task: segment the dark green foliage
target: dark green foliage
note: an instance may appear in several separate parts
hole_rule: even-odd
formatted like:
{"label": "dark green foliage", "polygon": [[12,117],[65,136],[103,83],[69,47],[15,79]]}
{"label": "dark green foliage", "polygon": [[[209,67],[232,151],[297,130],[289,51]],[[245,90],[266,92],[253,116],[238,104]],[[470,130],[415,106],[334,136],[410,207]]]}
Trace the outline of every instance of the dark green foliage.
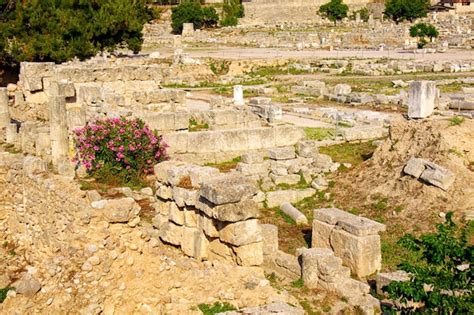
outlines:
{"label": "dark green foliage", "polygon": [[430,6],[430,0],[388,0],[385,4],[385,9],[384,14],[395,22],[397,23],[401,22],[405,20],[412,22],[417,18],[426,17]]}
{"label": "dark green foliage", "polygon": [[[4,303],[2,302],[6,299],[7,293],[8,291],[12,289],[11,287],[7,287],[0,289],[0,303]],[[0,4],[1,6],[1,2]]]}
{"label": "dark green foliage", "polygon": [[352,18],[353,19],[355,20],[356,14],[357,13],[361,14],[360,15],[361,20],[365,22],[368,22],[371,11],[366,7],[364,7],[358,10],[353,13]]}
{"label": "dark green foliage", "polygon": [[413,37],[418,37],[418,46],[419,48],[423,48],[427,43],[426,37],[427,37],[431,39],[438,37],[439,34],[437,30],[433,25],[426,23],[417,23],[410,28],[410,36]]}
{"label": "dark green foliage", "polygon": [[[150,11],[146,8],[144,0],[98,0],[94,1],[76,0],[36,0],[30,1],[16,2],[15,6],[9,8],[2,16],[0,20],[0,63],[28,61],[44,61],[63,62],[74,58],[85,59],[105,50],[111,51],[118,47],[127,47],[136,53],[140,51],[143,40],[142,35],[143,24],[151,19]],[[6,0],[0,0],[0,9]]]}
{"label": "dark green foliage", "polygon": [[244,17],[244,8],[242,4],[241,4],[239,0],[225,0],[222,13],[222,18],[221,25],[224,26],[234,26],[238,24],[238,18],[240,18]]}
{"label": "dark green foliage", "polygon": [[[393,282],[382,289],[394,300],[399,300],[402,304],[398,310],[404,313],[463,314],[467,314],[474,309],[474,297],[472,293],[473,283],[473,272],[472,265],[474,257],[474,246],[469,242],[474,226],[472,222],[463,227],[457,226],[452,220],[452,213],[448,213],[446,217],[446,223],[437,225],[437,233],[423,235],[418,239],[409,234],[401,238],[398,243],[412,252],[419,254],[422,258],[415,263],[404,262],[398,267],[411,274],[411,280],[406,282]],[[406,306],[408,301],[418,302],[420,306],[416,309]]]}
{"label": "dark green foliage", "polygon": [[336,22],[341,20],[346,17],[347,17],[348,7],[346,4],[344,4],[342,0],[331,0],[330,2],[323,5],[319,8],[319,14],[324,17],[328,19],[336,24]]}
{"label": "dark green foliage", "polygon": [[183,27],[183,23],[193,23],[195,29],[199,29],[203,27],[214,27],[217,25],[219,18],[216,11],[214,7],[202,7],[199,1],[187,0],[189,1],[183,2],[177,6],[172,9],[172,25],[173,33],[177,34],[181,34]]}
{"label": "dark green foliage", "polygon": [[234,306],[226,302],[222,303],[221,302],[217,302],[211,305],[207,304],[199,304],[198,307],[201,312],[205,315],[212,315],[229,311],[232,311],[237,310]]}

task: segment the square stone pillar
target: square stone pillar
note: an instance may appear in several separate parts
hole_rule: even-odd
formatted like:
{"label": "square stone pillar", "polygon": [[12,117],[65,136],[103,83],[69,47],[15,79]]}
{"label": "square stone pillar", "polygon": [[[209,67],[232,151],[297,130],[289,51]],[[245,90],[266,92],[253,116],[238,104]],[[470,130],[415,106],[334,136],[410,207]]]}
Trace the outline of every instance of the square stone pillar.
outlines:
{"label": "square stone pillar", "polygon": [[0,129],[6,128],[10,123],[9,104],[9,100],[7,92],[7,88],[2,87],[1,89],[0,87]]}
{"label": "square stone pillar", "polygon": [[437,94],[436,83],[432,81],[413,81],[410,85],[408,96],[408,118],[424,118],[428,117],[433,113]]}
{"label": "square stone pillar", "polygon": [[240,85],[236,85],[233,89],[233,96],[234,104],[237,105],[243,105],[245,104],[244,100],[243,91],[243,87]]}

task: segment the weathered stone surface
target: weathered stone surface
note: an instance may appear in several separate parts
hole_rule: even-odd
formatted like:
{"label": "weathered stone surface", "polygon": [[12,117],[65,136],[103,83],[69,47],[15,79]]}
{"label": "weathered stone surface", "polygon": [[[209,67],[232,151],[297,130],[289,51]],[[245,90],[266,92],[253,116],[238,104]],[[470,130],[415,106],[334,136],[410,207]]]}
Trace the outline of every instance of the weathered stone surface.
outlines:
{"label": "weathered stone surface", "polygon": [[261,224],[262,233],[263,241],[263,254],[266,255],[271,255],[275,254],[278,250],[279,246],[278,241],[278,230],[277,226],[270,224]]}
{"label": "weathered stone surface", "polygon": [[306,287],[313,289],[318,287],[319,277],[320,274],[318,262],[321,260],[321,256],[333,256],[334,254],[331,249],[319,248],[313,248],[311,249],[305,249],[302,253],[302,269],[301,267],[302,278],[304,282]]}
{"label": "weathered stone surface", "polygon": [[357,236],[375,235],[386,230],[386,226],[385,225],[369,219],[350,214],[343,217],[338,221],[337,226],[350,233]]}
{"label": "weathered stone surface", "polygon": [[301,176],[296,174],[286,175],[279,176],[277,175],[271,174],[270,176],[273,181],[276,185],[285,184],[290,185],[294,185],[298,184],[301,178]]}
{"label": "weathered stone surface", "polygon": [[455,178],[454,174],[450,171],[444,168],[433,163],[429,163],[419,178],[424,181],[442,189],[446,191],[454,182]]}
{"label": "weathered stone surface", "polygon": [[263,242],[258,242],[236,247],[232,247],[236,255],[238,264],[244,266],[260,266],[263,262]]}
{"label": "weathered stone surface", "polygon": [[285,203],[281,205],[281,210],[290,217],[297,223],[295,224],[307,224],[308,222],[306,216],[297,209],[294,207],[289,203]]}
{"label": "weathered stone surface", "polygon": [[359,236],[355,236],[345,231],[334,229],[331,234],[330,242],[336,256],[340,257],[346,265],[350,268],[353,273],[359,277],[364,277],[372,274],[381,269],[381,256],[380,237],[377,235]]}
{"label": "weathered stone surface", "polygon": [[184,211],[177,206],[174,202],[170,202],[169,205],[169,220],[179,225],[184,225]]}
{"label": "weathered stone surface", "polygon": [[219,237],[219,231],[217,230],[215,221],[213,219],[202,213],[197,216],[197,225],[207,236],[212,237]]}
{"label": "weathered stone surface", "polygon": [[339,220],[347,215],[351,215],[348,213],[339,209],[335,208],[322,208],[320,209],[315,209],[313,213],[314,219],[317,220],[333,225],[336,225]]}
{"label": "weathered stone surface", "polygon": [[213,239],[215,240],[210,241],[208,249],[209,249],[209,253],[208,256],[209,260],[216,260],[232,264],[236,262],[236,258],[234,253],[230,247],[223,243],[218,239]]}
{"label": "weathered stone surface", "polygon": [[275,207],[280,206],[285,203],[295,203],[306,198],[315,195],[316,190],[312,188],[308,188],[301,190],[289,190],[271,191],[266,194],[267,198],[267,205],[271,208]]}
{"label": "weathered stone surface", "polygon": [[198,191],[179,187],[173,187],[172,191],[172,195],[174,200],[179,207],[189,206],[193,206],[195,205],[198,198]]}
{"label": "weathered stone surface", "polygon": [[240,246],[252,243],[261,242],[262,240],[262,233],[260,225],[256,219],[249,219],[251,220],[242,221],[234,223],[230,223],[225,225],[219,231],[219,237],[221,241],[237,246]]}
{"label": "weathered stone surface", "polygon": [[313,167],[320,169],[324,171],[328,171],[332,165],[334,163],[333,162],[330,156],[324,154],[320,154],[320,153],[313,156],[314,161],[312,165],[313,165]]}
{"label": "weathered stone surface", "polygon": [[169,220],[168,215],[157,214],[152,220],[152,224],[156,229],[160,230],[164,224],[168,222]]}
{"label": "weathered stone surface", "polygon": [[229,222],[234,222],[246,220],[252,218],[258,218],[260,213],[258,205],[255,201],[251,199],[247,199],[236,203],[232,203],[220,205],[215,205],[203,198],[200,198],[197,203],[196,207],[210,217],[212,217],[220,221]]}
{"label": "weathered stone surface", "polygon": [[135,201],[133,198],[127,197],[126,198],[112,199],[107,201],[102,211],[104,216],[109,223],[126,223],[133,218],[138,215],[141,209],[139,205]]}
{"label": "weathered stone surface", "polygon": [[314,156],[314,155],[318,153],[318,148],[316,145],[315,141],[309,140],[301,140],[303,141],[299,141],[296,145],[296,152],[297,152],[299,156],[304,157],[310,158]]}
{"label": "weathered stone surface", "polygon": [[384,273],[378,273],[376,277],[376,286],[377,294],[381,294],[380,295],[384,294],[383,289],[384,287],[388,285],[393,281],[408,281],[410,280],[410,276],[407,272],[400,270],[398,270],[394,272]]}
{"label": "weathered stone surface", "polygon": [[265,163],[261,162],[263,163],[250,164],[244,163],[238,163],[236,170],[241,173],[245,175],[267,175],[268,173],[269,163]]}
{"label": "weathered stone surface", "polygon": [[182,241],[183,235],[183,227],[168,221],[162,225],[160,230],[159,231],[159,235],[161,239],[165,242],[175,245],[180,246]]}
{"label": "weathered stone surface", "polygon": [[313,220],[312,229],[312,244],[311,246],[315,248],[331,248],[330,240],[330,236],[332,231],[335,227],[334,225],[330,224],[317,220]]}
{"label": "weathered stone surface", "polygon": [[200,233],[202,233],[196,228],[183,227],[182,232],[181,249],[184,253],[185,254],[191,257],[195,257],[195,245]]}
{"label": "weathered stone surface", "polygon": [[191,186],[194,188],[199,189],[202,183],[211,179],[219,175],[220,173],[218,169],[211,167],[206,167],[200,166],[198,167],[194,167],[189,170],[189,177],[191,182]]}
{"label": "weathered stone surface", "polygon": [[301,276],[301,267],[297,257],[293,255],[284,252],[280,250],[278,250],[278,251],[274,256],[274,260],[276,265],[284,269],[294,275],[295,277],[300,278]]}
{"label": "weathered stone surface", "polygon": [[408,97],[408,118],[426,118],[432,114],[435,106],[436,92],[436,83],[431,81],[415,81],[410,84],[410,87]]}
{"label": "weathered stone surface", "polygon": [[180,161],[172,160],[168,160],[170,161],[166,161],[156,164],[154,168],[154,173],[157,179],[160,183],[167,183],[168,181],[168,170],[175,167],[185,165],[186,163]]}
{"label": "weathered stone surface", "polygon": [[254,182],[243,176],[229,174],[227,175],[223,175],[202,184],[200,192],[201,196],[214,204],[219,205],[228,203],[232,203],[251,198],[259,191]]}
{"label": "weathered stone surface", "polygon": [[157,188],[156,193],[156,194],[159,198],[167,200],[171,200],[173,197],[173,191],[172,187],[165,185],[161,185]]}
{"label": "weathered stone surface", "polygon": [[24,295],[27,297],[32,298],[41,288],[41,283],[32,275],[28,273],[24,273],[21,278],[12,284],[12,287],[16,288],[15,289],[16,293]]}
{"label": "weathered stone surface", "polygon": [[269,149],[268,152],[269,158],[273,160],[285,160],[294,159],[295,157],[295,149],[292,147],[281,147],[277,148]]}
{"label": "weathered stone surface", "polygon": [[426,161],[422,159],[411,157],[405,166],[403,170],[404,173],[412,176],[416,178],[419,178],[425,169],[426,167],[425,168]]}
{"label": "weathered stone surface", "polygon": [[263,158],[263,154],[257,152],[254,152],[250,153],[246,153],[241,156],[241,160],[243,163],[250,164],[258,164],[263,163],[264,159]]}
{"label": "weathered stone surface", "polygon": [[351,86],[346,84],[337,84],[334,89],[335,94],[338,95],[346,95],[350,94],[352,90],[351,91]]}
{"label": "weathered stone surface", "polygon": [[187,227],[197,227],[197,214],[195,209],[185,208],[184,209],[184,225]]}
{"label": "weathered stone surface", "polygon": [[251,307],[242,309],[239,312],[235,311],[230,311],[221,314],[224,315],[236,315],[240,314],[255,315],[262,315],[266,314],[270,315],[301,315],[305,314],[304,310],[298,308],[293,306],[288,305],[287,303],[281,302],[276,302],[271,304],[255,307]]}

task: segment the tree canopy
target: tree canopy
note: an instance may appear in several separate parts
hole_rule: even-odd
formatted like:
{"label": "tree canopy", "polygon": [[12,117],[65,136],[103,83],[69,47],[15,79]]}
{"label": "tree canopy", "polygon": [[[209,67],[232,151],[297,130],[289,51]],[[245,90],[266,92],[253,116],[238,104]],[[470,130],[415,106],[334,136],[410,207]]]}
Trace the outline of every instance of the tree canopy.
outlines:
{"label": "tree canopy", "polygon": [[405,20],[412,22],[417,18],[426,17],[430,6],[430,0],[388,0],[385,4],[385,9],[384,14],[395,22],[397,23],[401,22]]}
{"label": "tree canopy", "polygon": [[82,60],[91,57],[101,51],[107,50],[111,51],[119,47],[125,47],[136,53],[140,51],[143,40],[142,33],[143,24],[151,19],[151,15],[145,4],[146,0],[38,0],[24,1],[0,0],[0,9],[3,13],[0,19],[0,63],[28,61],[44,61],[63,62],[76,57]]}
{"label": "tree canopy", "polygon": [[323,5],[319,8],[319,14],[324,17],[328,18],[328,19],[336,24],[336,22],[341,20],[346,17],[347,17],[348,7],[346,4],[344,4],[342,0],[331,0],[330,2]]}
{"label": "tree canopy", "polygon": [[219,20],[216,10],[212,7],[203,7],[198,1],[188,0],[173,8],[172,9],[172,17],[171,15],[173,33],[178,34],[182,33],[184,23],[193,23],[195,29],[199,29],[203,27],[212,27],[216,26]]}
{"label": "tree canopy", "polygon": [[410,36],[412,37],[416,37],[420,38],[418,44],[419,48],[423,48],[425,46],[427,42],[425,38],[427,37],[431,39],[438,37],[439,33],[435,26],[432,25],[427,23],[417,23],[410,28]]}

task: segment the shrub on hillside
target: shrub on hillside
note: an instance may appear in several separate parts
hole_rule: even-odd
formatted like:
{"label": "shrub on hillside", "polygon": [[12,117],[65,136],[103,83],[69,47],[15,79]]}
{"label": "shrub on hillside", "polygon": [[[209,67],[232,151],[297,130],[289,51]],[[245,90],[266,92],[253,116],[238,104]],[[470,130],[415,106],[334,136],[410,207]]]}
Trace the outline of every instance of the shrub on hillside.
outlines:
{"label": "shrub on hillside", "polygon": [[146,175],[152,173],[154,164],[161,161],[166,158],[166,145],[156,131],[152,131],[140,118],[128,119],[124,117],[112,118],[100,119],[81,128],[75,130],[75,144],[77,151],[75,160],[84,166],[90,175],[98,179],[114,176],[118,178],[120,182],[124,183],[142,178]]}
{"label": "shrub on hillside", "polygon": [[199,29],[203,27],[214,27],[218,24],[219,18],[216,11],[214,7],[202,7],[200,3],[192,0],[188,0],[187,2],[184,2],[177,6],[172,9],[172,25],[173,33],[178,34],[182,33],[184,23],[193,23],[195,29]]}
{"label": "shrub on hillside", "polygon": [[426,17],[429,10],[431,4],[429,0],[388,0],[385,4],[385,9],[384,14],[398,24],[400,22],[407,20],[411,22],[418,18]]}
{"label": "shrub on hillside", "polygon": [[336,22],[341,20],[346,17],[347,17],[348,9],[348,5],[344,4],[342,0],[331,0],[331,1],[323,5],[319,8],[319,14],[324,17],[328,18],[331,21],[336,25]]}
{"label": "shrub on hillside", "polygon": [[431,40],[434,38],[438,37],[439,33],[435,26],[432,25],[428,23],[417,23],[410,28],[410,36],[413,37],[417,37],[418,39],[418,48],[423,48],[427,43],[426,37],[430,39]]}
{"label": "shrub on hillside", "polygon": [[221,25],[224,26],[236,26],[238,23],[238,19],[244,17],[244,8],[242,4],[241,4],[239,0],[226,0],[224,3],[222,14],[222,18]]}

